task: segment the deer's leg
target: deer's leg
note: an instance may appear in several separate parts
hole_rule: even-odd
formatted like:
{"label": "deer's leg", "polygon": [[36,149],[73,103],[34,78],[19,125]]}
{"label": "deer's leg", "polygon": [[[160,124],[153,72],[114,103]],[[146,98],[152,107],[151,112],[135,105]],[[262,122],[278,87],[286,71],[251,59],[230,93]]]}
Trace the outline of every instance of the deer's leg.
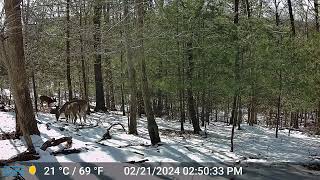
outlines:
{"label": "deer's leg", "polygon": [[74,118],[74,124],[76,124],[77,119],[77,115],[75,114],[73,114]]}

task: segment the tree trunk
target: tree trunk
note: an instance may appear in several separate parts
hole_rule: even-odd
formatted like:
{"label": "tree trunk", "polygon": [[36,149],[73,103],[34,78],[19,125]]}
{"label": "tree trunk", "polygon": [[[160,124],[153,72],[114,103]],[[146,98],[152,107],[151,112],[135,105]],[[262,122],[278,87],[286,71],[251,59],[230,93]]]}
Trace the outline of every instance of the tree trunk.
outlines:
{"label": "tree trunk", "polygon": [[125,26],[124,30],[125,36],[126,55],[128,70],[129,81],[130,93],[130,108],[129,129],[129,134],[138,134],[137,131],[137,123],[136,119],[137,113],[137,94],[136,75],[136,71],[134,66],[132,50],[131,43],[130,27],[129,4],[128,0],[124,0],[124,22]]}
{"label": "tree trunk", "polygon": [[[276,129],[276,138],[278,138],[278,134],[280,118],[281,114],[281,101],[282,85],[282,71],[280,68],[279,73],[279,88],[277,104],[277,112]],[[276,15],[276,26],[279,27],[280,21],[278,9],[279,5],[280,4],[276,1],[278,0],[274,0],[274,3],[276,11],[275,17]],[[290,0],[288,0],[289,3]]]}
{"label": "tree trunk", "polygon": [[304,119],[304,127],[306,128],[307,127],[307,123],[308,115],[307,110],[305,110]]}
{"label": "tree trunk", "polygon": [[[30,7],[30,0],[27,0],[26,5],[24,20],[24,24],[25,28],[24,27],[25,33],[25,37],[24,44],[25,42],[25,47],[26,55],[28,52],[28,40],[29,26]],[[31,68],[32,69],[31,74],[32,84],[34,100],[34,105],[35,111],[37,114],[38,110],[37,99],[38,98],[37,94],[36,85],[35,77],[34,66],[36,64],[33,64]]]}
{"label": "tree trunk", "polygon": [[246,5],[246,9],[248,18],[249,20],[251,16],[251,7],[249,1],[250,0],[245,0]]}
{"label": "tree trunk", "polygon": [[277,114],[276,129],[276,138],[278,138],[278,132],[280,119],[281,113],[281,101],[282,85],[282,73],[280,69],[279,76],[279,84],[280,82],[279,87],[278,101],[277,104]]}
{"label": "tree trunk", "polygon": [[[240,73],[240,61],[239,63],[240,57],[240,49],[238,39],[238,32],[236,32],[235,38],[237,49],[236,49],[235,66],[235,81],[236,85],[234,99],[232,111],[232,116],[230,120],[230,124],[232,120],[232,124],[231,141],[231,150],[229,151],[233,152],[234,148],[234,141],[233,143],[234,135],[234,131],[236,123],[237,115],[237,107],[239,96],[239,91],[240,85],[239,87]],[[235,0],[234,3],[234,23],[236,26],[236,31],[238,31],[239,15],[239,0]]]}
{"label": "tree trunk", "polygon": [[142,92],[144,101],[144,106],[147,118],[149,137],[150,135],[151,144],[154,145],[160,142],[161,142],[160,138],[157,124],[155,120],[154,115],[152,108],[150,94],[148,84],[148,80],[146,71],[146,67],[144,49],[144,43],[143,38],[144,34],[144,1],[142,0],[136,0],[137,8],[137,36],[139,43],[138,58],[139,56],[140,62],[139,60],[140,65],[141,77]]}
{"label": "tree trunk", "polygon": [[66,44],[66,55],[67,71],[67,81],[69,97],[69,101],[71,101],[73,97],[72,87],[71,80],[71,74],[70,57],[70,0],[67,0],[66,14],[67,20],[66,37],[67,35]]}
{"label": "tree trunk", "polygon": [[205,93],[203,90],[201,97],[201,126],[203,127],[205,123]]}
{"label": "tree trunk", "polygon": [[290,21],[292,34],[294,37],[296,33],[295,30],[295,26],[293,13],[291,0],[287,0],[288,4],[289,14],[290,17]]}
{"label": "tree trunk", "polygon": [[93,20],[95,28],[94,33],[94,41],[95,57],[94,70],[95,78],[96,98],[96,104],[95,111],[106,111],[104,94],[103,85],[102,71],[101,64],[101,52],[102,54],[101,47],[101,22],[102,4],[102,0],[95,0],[94,5],[94,15]]}
{"label": "tree trunk", "polygon": [[320,31],[319,24],[319,15],[318,10],[319,12],[319,7],[318,0],[314,0],[314,5],[315,19],[315,23],[316,31],[319,32]]}
{"label": "tree trunk", "polygon": [[87,79],[86,74],[86,69],[85,58],[84,51],[83,34],[82,30],[83,28],[83,21],[82,6],[82,2],[81,0],[80,9],[80,20],[79,18],[80,24],[80,42],[81,50],[80,48],[81,54],[81,65],[82,77],[83,91],[84,96],[83,98],[88,101],[89,101],[88,96],[87,82],[86,79]]}
{"label": "tree trunk", "polygon": [[[122,41],[121,43],[121,47],[120,58],[121,74],[120,72],[121,80],[121,109],[123,116],[126,116],[125,109],[125,103],[124,88],[124,79],[123,70],[124,66],[123,61],[123,54],[124,54],[122,49],[123,47]],[[123,33],[121,29],[120,34],[121,40],[123,37]],[[121,14],[120,12],[120,21],[122,21]]]}
{"label": "tree trunk", "polygon": [[241,130],[241,125],[240,127],[242,120],[242,105],[241,96],[239,96],[238,109],[238,115],[237,122],[238,130]]}
{"label": "tree trunk", "polygon": [[145,114],[144,103],[143,96],[141,88],[141,86],[139,90],[137,90],[137,94],[138,110],[138,115],[141,119],[143,113],[144,114]]}
{"label": "tree trunk", "polygon": [[[113,82],[112,69],[111,58],[109,54],[110,50],[108,43],[106,43],[106,47],[105,51],[106,55],[106,83],[106,103],[107,109],[109,109],[113,111],[116,110],[115,106],[114,97]],[[112,27],[112,25],[110,19],[110,10],[111,6],[110,2],[105,2],[104,9],[103,7],[104,16],[105,26],[107,29],[107,30]]]}
{"label": "tree trunk", "polygon": [[194,131],[195,134],[199,134],[200,130],[201,131],[199,123],[199,119],[196,116],[195,106],[193,94],[192,89],[192,79],[193,63],[192,44],[192,42],[188,42],[187,44],[187,48],[186,52],[187,52],[188,65],[186,75],[187,73],[187,79],[188,83],[187,88],[187,100],[189,115],[189,117],[192,123]]}
{"label": "tree trunk", "polygon": [[32,81],[33,89],[34,103],[35,112],[38,112],[37,98],[38,98],[36,89],[35,74],[33,70],[32,73]]}
{"label": "tree trunk", "polygon": [[30,139],[30,134],[40,135],[35,118],[33,111],[32,103],[28,87],[28,81],[25,64],[23,37],[22,32],[21,13],[19,1],[13,0],[6,0],[4,3],[4,7],[6,16],[5,17],[7,33],[5,35],[0,33],[0,55],[7,69],[11,88],[16,105],[17,120],[27,144],[28,149],[33,151],[34,149],[31,138]]}

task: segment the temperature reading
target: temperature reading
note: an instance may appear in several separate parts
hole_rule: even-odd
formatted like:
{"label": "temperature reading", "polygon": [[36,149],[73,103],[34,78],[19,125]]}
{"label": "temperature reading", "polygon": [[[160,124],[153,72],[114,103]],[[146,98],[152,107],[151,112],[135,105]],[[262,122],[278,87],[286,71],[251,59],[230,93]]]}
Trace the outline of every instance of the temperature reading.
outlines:
{"label": "temperature reading", "polygon": [[54,171],[55,173],[54,168],[55,167],[44,167],[45,172],[44,173],[45,177],[46,176],[54,175]]}
{"label": "temperature reading", "polygon": [[103,174],[103,167],[94,167],[94,169],[97,173],[99,176],[102,172]]}
{"label": "temperature reading", "polygon": [[93,173],[94,174],[101,175],[103,172],[103,167],[63,167],[61,166],[57,168],[58,172],[55,172],[56,169],[53,167],[45,167],[44,170],[44,175],[48,176],[50,175],[54,175],[57,173],[59,173],[65,176],[75,176],[73,175],[87,176]]}
{"label": "temperature reading", "polygon": [[91,168],[89,167],[81,167],[79,171],[79,174],[82,175],[89,175],[91,172]]}

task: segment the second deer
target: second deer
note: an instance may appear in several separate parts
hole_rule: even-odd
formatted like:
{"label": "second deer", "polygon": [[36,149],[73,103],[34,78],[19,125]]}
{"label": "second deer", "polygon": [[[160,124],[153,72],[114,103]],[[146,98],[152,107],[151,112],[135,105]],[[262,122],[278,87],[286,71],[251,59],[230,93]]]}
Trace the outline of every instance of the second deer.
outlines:
{"label": "second deer", "polygon": [[59,109],[58,109],[56,113],[56,118],[58,122],[60,115],[63,113],[65,115],[67,123],[70,117],[71,121],[71,122],[76,123],[78,116],[80,120],[81,125],[82,124],[81,120],[82,118],[85,124],[86,122],[86,115],[88,108],[88,102],[85,100],[73,100],[69,102],[67,102]]}

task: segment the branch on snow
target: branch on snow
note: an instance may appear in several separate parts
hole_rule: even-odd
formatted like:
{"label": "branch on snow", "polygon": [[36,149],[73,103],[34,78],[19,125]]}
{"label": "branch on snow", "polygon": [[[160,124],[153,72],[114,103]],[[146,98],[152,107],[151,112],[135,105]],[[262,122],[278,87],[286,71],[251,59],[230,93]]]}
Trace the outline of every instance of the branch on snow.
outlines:
{"label": "branch on snow", "polygon": [[40,149],[44,151],[46,151],[46,149],[50,147],[59,145],[64,142],[67,142],[67,146],[65,147],[70,148],[72,145],[72,137],[64,137],[57,139],[53,138],[47,141],[42,145]]}

